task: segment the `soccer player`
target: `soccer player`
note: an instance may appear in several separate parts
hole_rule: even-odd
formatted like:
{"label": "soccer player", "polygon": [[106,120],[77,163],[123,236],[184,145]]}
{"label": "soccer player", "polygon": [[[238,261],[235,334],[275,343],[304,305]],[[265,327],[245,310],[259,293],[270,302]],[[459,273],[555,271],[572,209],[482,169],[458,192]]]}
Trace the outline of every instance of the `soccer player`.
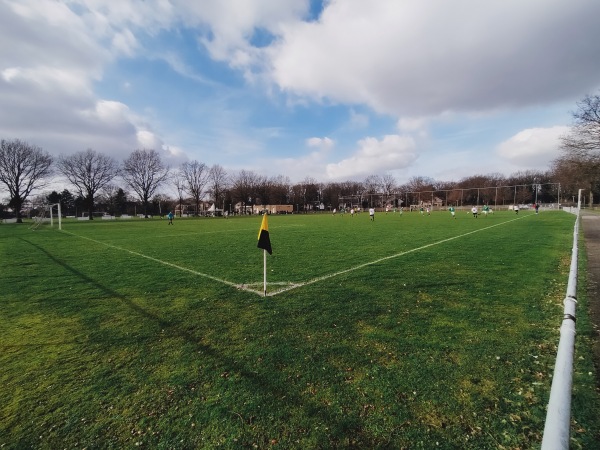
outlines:
{"label": "soccer player", "polygon": [[484,216],[488,217],[487,216],[489,211],[489,207],[486,203],[483,207],[482,212],[483,210]]}
{"label": "soccer player", "polygon": [[172,212],[170,210],[169,213],[167,215],[168,221],[168,225],[172,225],[173,223],[173,218],[174,216]]}
{"label": "soccer player", "polygon": [[374,208],[370,208],[369,211],[370,220],[373,221],[374,221],[374,218],[375,212]]}
{"label": "soccer player", "polygon": [[471,210],[472,213],[474,218],[477,218],[478,216],[478,210],[476,206],[473,206]]}
{"label": "soccer player", "polygon": [[453,218],[456,219],[455,212],[455,210],[453,206],[450,206],[448,210],[449,210]]}

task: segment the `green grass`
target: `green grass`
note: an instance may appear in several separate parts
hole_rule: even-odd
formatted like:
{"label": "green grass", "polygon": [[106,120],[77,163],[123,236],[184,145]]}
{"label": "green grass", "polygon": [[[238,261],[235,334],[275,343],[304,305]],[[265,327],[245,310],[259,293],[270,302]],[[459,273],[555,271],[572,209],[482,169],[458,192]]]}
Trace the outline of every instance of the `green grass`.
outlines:
{"label": "green grass", "polygon": [[[183,219],[168,227],[166,220],[64,221],[62,233],[45,225],[33,232],[25,225],[0,225],[0,384],[0,448],[473,448],[538,448],[541,442],[568,273],[574,216],[559,212],[534,215],[524,211],[518,216],[504,211],[478,220],[462,212],[455,221],[445,212],[422,218],[418,213],[378,214],[374,223],[366,216],[297,215],[268,217],[274,256],[268,256],[268,297],[262,297],[263,253],[256,247],[260,218]],[[589,346],[591,328],[581,307],[584,339],[578,340],[571,448],[592,448],[598,443],[600,403]]]}

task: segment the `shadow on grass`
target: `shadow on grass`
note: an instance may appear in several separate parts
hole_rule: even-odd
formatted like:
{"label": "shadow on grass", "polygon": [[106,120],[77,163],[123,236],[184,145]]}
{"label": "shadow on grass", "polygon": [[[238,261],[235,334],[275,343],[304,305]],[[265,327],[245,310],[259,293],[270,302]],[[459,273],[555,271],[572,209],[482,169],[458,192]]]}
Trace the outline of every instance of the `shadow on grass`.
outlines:
{"label": "shadow on grass", "polygon": [[[167,320],[135,303],[124,295],[80,271],[33,242],[23,239],[27,243],[45,255],[53,262],[72,274],[83,282],[88,284],[110,297],[118,300],[144,319],[153,322],[163,330],[168,330],[171,335],[180,338],[190,345],[195,351],[212,359],[225,373],[234,372],[248,380],[255,389],[259,389],[265,403],[279,404],[284,397],[286,405],[292,403],[296,409],[307,408],[312,416],[317,416],[317,420],[330,424],[334,435],[342,436],[348,433],[357,436],[362,432],[360,422],[357,417],[339,416],[328,410],[319,402],[303,396],[293,390],[286,390],[286,374],[277,375],[275,384],[272,378],[277,369],[269,371],[269,376],[263,376],[231,357],[216,350],[211,346],[199,342],[199,336],[182,328],[180,321]],[[11,346],[3,346],[4,348],[56,346],[62,343],[47,343],[45,344],[22,344]],[[139,343],[141,339],[137,338],[131,339],[126,338],[117,340],[122,345],[129,343]],[[84,344],[77,341],[66,341],[61,344]],[[250,422],[243,420],[244,427],[254,420],[251,415]],[[113,345],[104,338],[101,344]],[[284,411],[289,407],[285,406]]]}

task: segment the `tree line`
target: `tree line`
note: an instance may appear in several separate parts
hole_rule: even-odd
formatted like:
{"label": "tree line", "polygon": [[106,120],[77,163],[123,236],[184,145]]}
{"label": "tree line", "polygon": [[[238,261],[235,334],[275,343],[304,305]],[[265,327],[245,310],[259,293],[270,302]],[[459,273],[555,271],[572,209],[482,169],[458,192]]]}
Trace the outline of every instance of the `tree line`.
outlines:
{"label": "tree line", "polygon": [[[0,213],[8,207],[13,210],[18,222],[22,222],[22,210],[25,203],[34,193],[46,189],[55,174],[61,174],[76,194],[66,189],[59,193],[55,191],[45,195],[45,202],[60,203],[65,211],[86,211],[91,221],[97,206],[112,214],[124,213],[128,207],[139,205],[145,217],[167,209],[183,211],[185,204],[193,214],[201,214],[207,201],[220,210],[245,212],[254,205],[282,204],[294,205],[294,211],[305,212],[315,209],[351,206],[367,207],[384,205],[403,206],[437,200],[445,204],[487,204],[526,203],[535,200],[542,203],[558,201],[557,185],[561,190],[560,195],[564,202],[575,196],[580,188],[585,189],[590,206],[600,191],[600,94],[584,96],[572,114],[574,121],[569,133],[561,138],[561,154],[547,171],[522,171],[507,176],[497,173],[470,176],[457,181],[440,181],[421,176],[411,178],[407,183],[398,185],[391,174],[367,176],[364,180],[323,183],[309,177],[298,183],[291,183],[287,176],[266,177],[248,169],[229,174],[221,165],[210,166],[196,160],[184,163],[174,169],[165,164],[155,149],[136,149],[121,164],[111,157],[91,149],[56,159],[39,147],[17,139],[0,141],[0,182],[9,194],[0,206]],[[177,198],[166,196],[158,191],[164,187],[171,187]]]}

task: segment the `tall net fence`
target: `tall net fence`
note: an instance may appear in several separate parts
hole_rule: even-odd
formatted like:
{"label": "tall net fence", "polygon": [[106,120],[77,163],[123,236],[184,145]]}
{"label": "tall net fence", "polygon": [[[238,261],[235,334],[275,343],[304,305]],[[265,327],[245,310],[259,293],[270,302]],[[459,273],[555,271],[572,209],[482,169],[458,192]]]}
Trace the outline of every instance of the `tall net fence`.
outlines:
{"label": "tall net fence", "polygon": [[503,186],[462,188],[430,190],[423,190],[410,192],[380,193],[367,193],[340,197],[340,207],[375,207],[412,208],[429,207],[433,209],[444,209],[451,206],[460,208],[487,205],[492,208],[499,209],[508,209],[515,205],[525,206],[538,204],[545,208],[558,208],[560,204],[571,199],[561,198],[560,183],[548,183],[546,184],[530,184]]}

